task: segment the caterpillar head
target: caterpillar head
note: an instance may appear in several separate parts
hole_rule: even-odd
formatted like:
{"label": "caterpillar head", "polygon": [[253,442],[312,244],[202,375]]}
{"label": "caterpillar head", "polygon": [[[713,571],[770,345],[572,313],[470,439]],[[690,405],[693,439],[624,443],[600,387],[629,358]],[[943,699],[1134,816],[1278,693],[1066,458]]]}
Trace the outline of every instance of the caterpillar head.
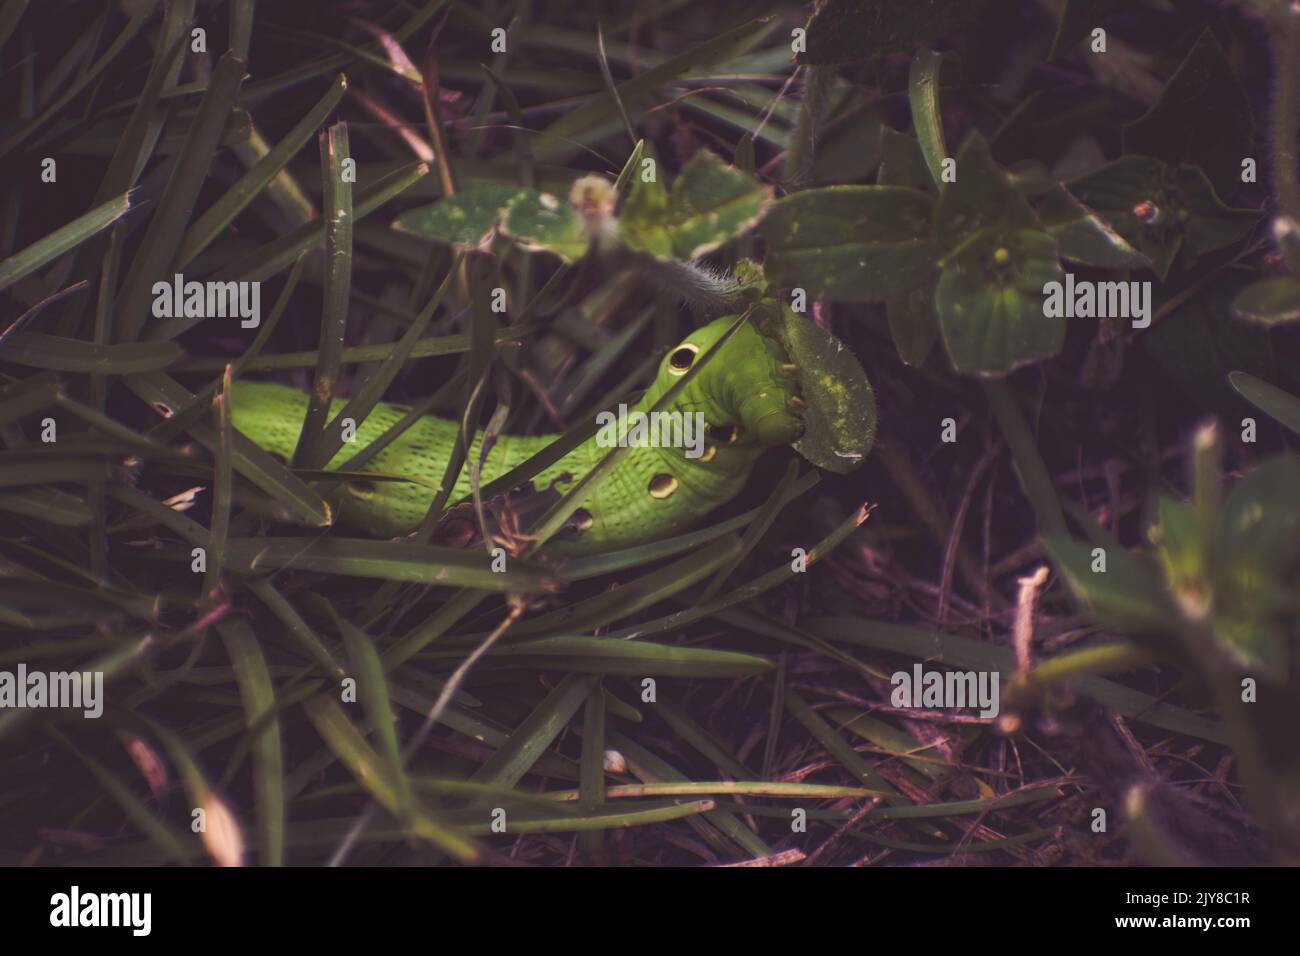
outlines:
{"label": "caterpillar head", "polygon": [[[736,445],[758,452],[766,448],[795,442],[804,430],[802,415],[805,406],[791,365],[781,345],[746,322],[722,345],[720,350],[686,386],[674,406],[685,412],[703,411],[713,442]],[[692,368],[699,357],[714,345],[735,321],[734,316],[724,316],[694,331],[665,355],[649,397],[653,402]]]}

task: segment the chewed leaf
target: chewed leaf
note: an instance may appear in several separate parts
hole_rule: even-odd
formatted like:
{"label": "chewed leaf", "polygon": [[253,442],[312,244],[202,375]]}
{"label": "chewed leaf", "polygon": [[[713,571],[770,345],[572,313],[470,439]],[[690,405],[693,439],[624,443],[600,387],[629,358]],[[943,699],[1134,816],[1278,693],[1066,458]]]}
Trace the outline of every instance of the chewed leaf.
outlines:
{"label": "chewed leaf", "polygon": [[667,229],[672,240],[674,252],[680,258],[693,259],[708,253],[752,226],[772,203],[772,188],[759,183],[750,175],[725,163],[711,152],[700,151],[689,160],[674,183],[669,199]]}
{"label": "chewed leaf", "polygon": [[478,247],[499,226],[508,235],[528,247],[545,249],[568,261],[578,259],[586,252],[588,241],[583,232],[581,219],[569,203],[552,195],[531,189],[510,186],[490,185],[473,188],[403,214],[393,223],[396,228],[430,238],[462,246]]}
{"label": "chewed leaf", "polygon": [[683,168],[669,191],[658,179],[647,183],[635,178],[631,194],[620,213],[620,236],[630,248],[651,253],[661,258],[695,259],[710,252],[754,225],[772,203],[772,188],[759,183],[752,175],[726,163],[713,153],[702,151],[694,155]]}
{"label": "chewed leaf", "polygon": [[460,245],[477,246],[495,228],[508,204],[528,191],[512,186],[490,185],[470,189],[429,205],[410,210],[396,219],[394,224],[396,228],[429,238]]}
{"label": "chewed leaf", "polygon": [[862,465],[874,442],[876,426],[876,409],[872,386],[853,353],[834,335],[783,306],[777,332],[791,362],[797,366],[802,396],[808,405],[805,415],[805,432],[793,447],[815,466],[837,473],[847,473]]}
{"label": "chewed leaf", "polygon": [[575,261],[586,253],[589,243],[580,217],[570,204],[552,195],[529,190],[523,192],[510,203],[502,223],[504,232],[529,247],[544,249],[557,255],[566,261]]}

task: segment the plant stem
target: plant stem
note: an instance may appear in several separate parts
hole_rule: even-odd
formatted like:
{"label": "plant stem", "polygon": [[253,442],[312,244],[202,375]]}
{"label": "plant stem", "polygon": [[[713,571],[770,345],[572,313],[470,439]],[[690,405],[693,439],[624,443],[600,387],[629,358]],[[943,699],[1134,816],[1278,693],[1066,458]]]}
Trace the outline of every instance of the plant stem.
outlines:
{"label": "plant stem", "polygon": [[1278,204],[1290,227],[1279,232],[1279,245],[1291,273],[1300,275],[1300,191],[1300,181],[1297,177],[1297,127],[1300,92],[1300,29],[1296,29],[1299,17],[1287,3],[1279,3],[1274,18],[1276,81],[1272,120],[1273,144],[1272,162],[1275,194]]}

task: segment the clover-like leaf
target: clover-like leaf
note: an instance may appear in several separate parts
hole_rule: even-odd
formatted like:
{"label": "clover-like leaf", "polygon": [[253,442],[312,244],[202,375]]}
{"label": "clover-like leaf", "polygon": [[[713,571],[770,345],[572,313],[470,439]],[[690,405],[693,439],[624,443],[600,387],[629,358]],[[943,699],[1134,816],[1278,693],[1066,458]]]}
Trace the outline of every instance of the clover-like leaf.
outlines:
{"label": "clover-like leaf", "polygon": [[758,230],[769,245],[764,269],[772,286],[803,287],[811,294],[847,301],[884,301],[934,281],[939,249],[929,234],[933,199],[919,190],[890,186],[838,186],[802,191],[774,203]]}
{"label": "clover-like leaf", "polygon": [[1042,230],[1019,230],[1007,232],[991,229],[978,234],[945,260],[935,299],[945,346],[956,371],[989,375],[1005,375],[1021,365],[1057,354],[1064,343],[1066,318],[1044,314],[1044,286],[1062,278],[1056,241]]}

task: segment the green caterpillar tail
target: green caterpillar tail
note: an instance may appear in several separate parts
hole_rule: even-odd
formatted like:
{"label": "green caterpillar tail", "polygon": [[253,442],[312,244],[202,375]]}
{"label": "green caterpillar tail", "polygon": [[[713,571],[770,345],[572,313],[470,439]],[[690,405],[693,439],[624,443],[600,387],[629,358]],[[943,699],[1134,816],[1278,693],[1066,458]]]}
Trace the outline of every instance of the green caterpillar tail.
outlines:
{"label": "green caterpillar tail", "polygon": [[[559,548],[567,553],[588,553],[632,546],[686,531],[742,489],[757,458],[768,448],[796,441],[803,429],[797,383],[781,345],[744,323],[678,395],[669,412],[700,413],[706,425],[703,444],[693,448],[652,446],[628,436],[629,452],[577,511]],[[412,533],[424,518],[455,444],[458,426],[453,422],[426,415],[366,463],[362,471],[414,481],[348,481],[330,497],[338,525],[364,534],[388,538]],[[308,402],[305,392],[272,383],[235,382],[231,395],[233,427],[264,449],[288,461],[293,455]],[[733,316],[721,318],[695,331],[664,357],[654,383],[628,413],[646,412],[735,321]],[[609,451],[610,429],[606,428],[534,477],[523,491],[553,498],[569,489]],[[501,476],[556,439],[557,435],[521,436],[501,435],[492,446],[482,469],[482,485]],[[381,402],[357,428],[354,442],[346,444],[327,466],[336,470],[405,415],[400,407]],[[463,468],[449,499],[452,503],[470,495],[468,469]],[[481,431],[473,439],[469,460],[478,459],[483,436]],[[336,417],[346,403],[335,399],[330,414]]]}

